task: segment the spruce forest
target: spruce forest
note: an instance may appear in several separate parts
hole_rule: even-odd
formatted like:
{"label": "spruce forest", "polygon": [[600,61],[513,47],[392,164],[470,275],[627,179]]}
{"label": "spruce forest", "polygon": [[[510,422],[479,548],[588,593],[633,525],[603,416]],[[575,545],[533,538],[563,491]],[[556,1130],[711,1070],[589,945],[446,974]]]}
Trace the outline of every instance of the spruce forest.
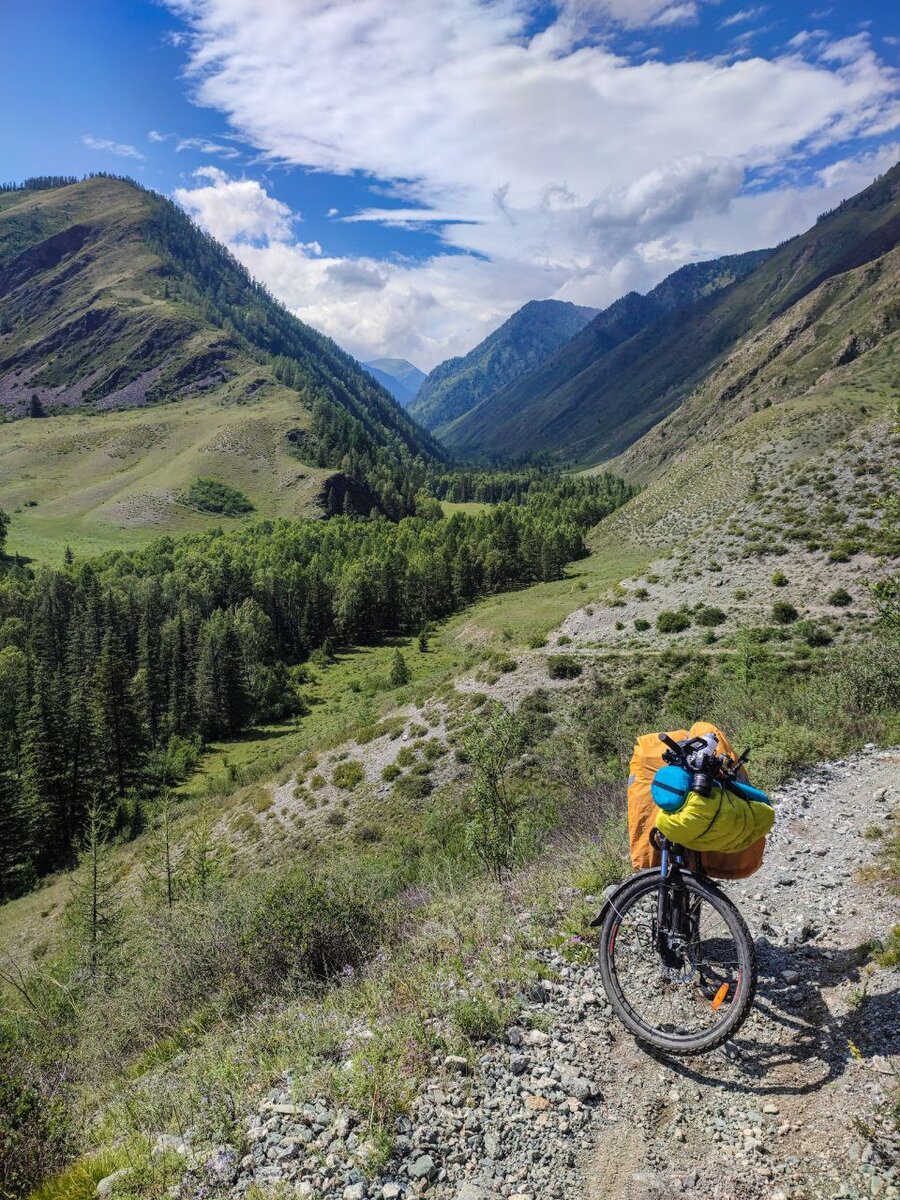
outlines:
{"label": "spruce forest", "polygon": [[232,735],[252,724],[304,713],[304,663],[313,655],[327,657],[338,644],[367,643],[393,633],[414,632],[489,593],[559,578],[565,564],[585,554],[584,533],[633,494],[632,488],[611,474],[575,480],[533,473],[520,475],[437,477],[436,491],[513,497],[482,513],[443,518],[437,498],[419,495],[420,516],[401,519],[336,517],[318,522],[265,521],[228,533],[218,530],[181,539],[160,538],[141,551],[113,554],[55,571],[10,564],[0,580],[0,898],[20,894],[46,872],[73,864],[90,812],[96,809],[119,836],[141,833],[163,788],[177,783],[192,766],[204,740]]}

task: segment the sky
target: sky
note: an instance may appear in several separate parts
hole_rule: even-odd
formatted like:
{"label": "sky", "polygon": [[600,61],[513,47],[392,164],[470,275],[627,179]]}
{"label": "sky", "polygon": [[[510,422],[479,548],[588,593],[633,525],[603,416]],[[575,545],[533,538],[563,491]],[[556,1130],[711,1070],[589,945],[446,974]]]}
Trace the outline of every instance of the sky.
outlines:
{"label": "sky", "polygon": [[889,0],[559,0],[554,4],[510,0],[0,0],[0,179],[111,170],[171,197],[238,256],[291,310],[364,360],[384,355],[407,358],[423,369],[469,349],[527,300],[553,298],[602,307],[632,288],[643,292],[684,263],[780,243],[900,159],[899,21]]}

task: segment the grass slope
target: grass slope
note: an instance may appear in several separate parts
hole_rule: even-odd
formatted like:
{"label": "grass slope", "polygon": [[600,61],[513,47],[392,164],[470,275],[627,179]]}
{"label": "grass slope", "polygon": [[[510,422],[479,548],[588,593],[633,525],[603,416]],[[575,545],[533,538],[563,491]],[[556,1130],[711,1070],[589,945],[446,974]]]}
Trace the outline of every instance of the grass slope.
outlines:
{"label": "grass slope", "polygon": [[39,420],[25,420],[0,427],[0,507],[12,516],[6,552],[42,561],[59,562],[67,545],[79,556],[133,546],[165,532],[178,534],[230,522],[218,514],[203,513],[183,502],[184,493],[200,477],[225,481],[245,494],[254,506],[253,516],[318,516],[318,499],[332,471],[304,465],[291,452],[287,433],[304,427],[309,419],[291,390],[270,384],[249,404],[234,407],[208,396],[155,408],[103,414],[78,413]]}
{"label": "grass slope", "polygon": [[[50,523],[29,519],[34,537],[13,547],[56,554],[70,517],[78,523],[71,536],[96,550],[131,540],[123,532],[151,524],[156,530],[195,528],[171,502],[171,492],[190,482],[194,465],[236,471],[221,481],[258,495],[260,512],[293,514],[309,511],[313,485],[296,488],[299,458],[312,465],[301,479],[320,479],[319,467],[338,466],[376,496],[388,495],[391,511],[402,511],[406,497],[397,497],[413,459],[441,457],[437,447],[353,358],[277,304],[224,249],[204,234],[171,202],[124,179],[96,177],[65,185],[0,191],[0,421],[0,457],[3,461],[0,505],[52,501]],[[53,420],[17,421],[28,415],[60,418],[92,413],[94,423],[68,429]],[[269,481],[249,477],[273,470]]]}
{"label": "grass slope", "polygon": [[830,278],[881,257],[896,245],[900,231],[900,169],[898,165],[854,198],[822,217],[810,231],[782,245],[745,278],[718,291],[688,297],[693,301],[687,308],[679,307],[609,349],[599,345],[596,357],[568,350],[553,364],[553,374],[525,380],[481,405],[450,430],[443,431],[446,443],[462,453],[515,454],[545,450],[586,463],[619,454],[679,405],[748,333],[756,333]]}

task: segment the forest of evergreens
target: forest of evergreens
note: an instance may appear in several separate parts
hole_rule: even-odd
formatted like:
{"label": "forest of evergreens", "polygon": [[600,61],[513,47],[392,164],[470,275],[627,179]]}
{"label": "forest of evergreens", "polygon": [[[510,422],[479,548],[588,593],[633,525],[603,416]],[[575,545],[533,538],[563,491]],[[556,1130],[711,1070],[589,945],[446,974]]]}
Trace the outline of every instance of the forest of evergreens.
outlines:
{"label": "forest of evergreens", "polygon": [[41,874],[73,863],[88,812],[98,804],[124,836],[141,829],[145,804],[187,770],[204,740],[232,735],[251,724],[304,713],[304,663],[314,651],[322,662],[335,645],[369,642],[388,634],[417,631],[428,621],[449,615],[482,594],[559,577],[566,562],[585,554],[584,531],[631,495],[631,487],[611,475],[586,478],[533,477],[518,502],[504,502],[480,514],[442,517],[435,499],[419,506],[429,514],[396,521],[339,516],[325,521],[264,521],[226,533],[218,529],[176,540],[163,536],[138,551],[114,553],[54,570],[8,561],[0,579],[0,898],[25,891]]}

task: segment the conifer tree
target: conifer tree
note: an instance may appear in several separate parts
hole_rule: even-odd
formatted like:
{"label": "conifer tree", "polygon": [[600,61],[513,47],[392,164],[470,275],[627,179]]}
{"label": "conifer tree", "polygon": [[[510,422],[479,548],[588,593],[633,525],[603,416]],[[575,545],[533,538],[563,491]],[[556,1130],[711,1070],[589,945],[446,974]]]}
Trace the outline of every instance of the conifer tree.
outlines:
{"label": "conifer tree", "polygon": [[72,881],[66,912],[66,921],[76,954],[95,985],[103,985],[114,973],[122,941],[121,900],[111,858],[107,822],[99,804],[93,804],[89,811],[77,869]]}
{"label": "conifer tree", "polygon": [[94,678],[94,704],[100,747],[100,763],[106,787],[111,794],[123,797],[133,777],[142,740],[131,691],[131,669],[125,645],[117,623],[113,618],[103,637]]}
{"label": "conifer tree", "polygon": [[411,671],[402,652],[397,647],[392,658],[390,673],[390,682],[393,687],[403,686],[409,682],[411,678]]}
{"label": "conifer tree", "polygon": [[217,610],[203,625],[200,632],[195,693],[197,712],[201,729],[206,739],[226,735],[239,729],[248,710],[240,647],[230,611]]}
{"label": "conifer tree", "polygon": [[75,831],[68,822],[66,775],[67,758],[64,711],[59,699],[62,692],[58,672],[52,672],[43,664],[39,664],[34,676],[32,697],[25,721],[22,748],[22,805],[30,839],[35,848],[36,865],[42,870],[50,869],[65,863]]}
{"label": "conifer tree", "polygon": [[32,837],[26,820],[18,783],[0,749],[0,901],[15,896],[27,890],[33,877],[32,856]]}

